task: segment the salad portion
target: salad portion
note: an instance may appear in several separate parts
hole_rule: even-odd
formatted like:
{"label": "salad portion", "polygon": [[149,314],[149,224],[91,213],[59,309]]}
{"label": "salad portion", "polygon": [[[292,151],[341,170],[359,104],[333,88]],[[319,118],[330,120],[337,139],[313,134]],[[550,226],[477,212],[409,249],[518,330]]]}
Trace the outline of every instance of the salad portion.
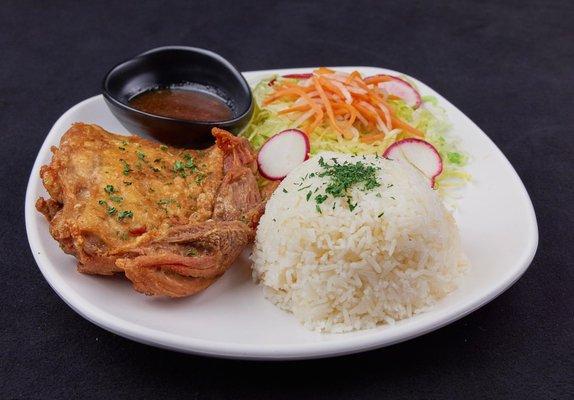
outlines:
{"label": "salad portion", "polygon": [[[382,74],[365,77],[357,71],[349,73],[322,67],[308,73],[269,77],[257,83],[253,90],[256,107],[251,123],[240,135],[248,139],[255,149],[259,149],[272,137],[286,130],[298,129],[308,137],[311,155],[324,151],[332,151],[351,154],[384,154],[392,145],[396,147],[394,154],[400,154],[418,168],[416,159],[410,160],[407,153],[396,150],[412,148],[413,139],[428,143],[427,147],[438,154],[437,165],[429,167],[425,165],[423,169],[435,171],[438,175],[430,176],[432,187],[439,189],[462,186],[469,177],[463,168],[467,161],[467,156],[459,150],[456,143],[448,134],[450,126],[444,110],[433,96],[421,96],[414,83],[407,78]],[[409,146],[397,146],[403,142]]]}

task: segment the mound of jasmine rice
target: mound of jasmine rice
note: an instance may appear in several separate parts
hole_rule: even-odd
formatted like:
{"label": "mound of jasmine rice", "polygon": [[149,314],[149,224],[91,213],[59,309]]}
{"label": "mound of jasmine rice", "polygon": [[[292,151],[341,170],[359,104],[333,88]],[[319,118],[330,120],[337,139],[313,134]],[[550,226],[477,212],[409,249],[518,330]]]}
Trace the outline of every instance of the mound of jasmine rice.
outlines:
{"label": "mound of jasmine rice", "polygon": [[368,328],[410,317],[423,311],[457,287],[456,283],[466,268],[466,260],[461,250],[459,235],[454,220],[421,174],[407,163],[389,160],[375,156],[354,156],[336,153],[321,153],[299,166],[285,178],[269,200],[258,227],[252,259],[254,279],[264,287],[266,297],[278,306],[290,312],[309,329],[327,332],[343,332]]}

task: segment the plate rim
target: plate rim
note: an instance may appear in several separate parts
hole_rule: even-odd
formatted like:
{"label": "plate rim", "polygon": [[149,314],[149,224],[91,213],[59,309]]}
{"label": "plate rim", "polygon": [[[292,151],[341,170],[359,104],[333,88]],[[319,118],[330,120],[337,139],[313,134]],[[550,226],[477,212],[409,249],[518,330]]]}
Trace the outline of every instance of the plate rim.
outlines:
{"label": "plate rim", "polygon": [[[40,181],[38,174],[41,164],[40,157],[49,150],[49,139],[57,134],[56,129],[67,116],[89,103],[103,101],[102,94],[85,99],[66,110],[54,123],[36,156],[27,185],[25,201],[25,219],[28,242],[36,263],[47,282],[61,299],[71,308],[89,321],[102,328],[131,340],[161,348],[192,354],[224,358],[262,360],[275,360],[308,359],[330,357],[366,351],[399,343],[441,328],[469,314],[497,297],[509,288],[523,275],[530,265],[537,251],[539,236],[537,220],[533,205],[527,190],[515,169],[505,155],[483,130],[459,109],[436,91],[414,77],[390,69],[371,66],[336,66],[332,69],[375,69],[388,73],[404,75],[429,88],[435,93],[441,102],[445,102],[451,106],[485,138],[506,164],[527,202],[529,218],[533,228],[527,246],[523,249],[520,259],[515,262],[518,268],[500,279],[485,295],[449,306],[439,315],[432,315],[433,318],[424,318],[424,314],[415,322],[411,321],[403,330],[399,328],[381,338],[380,331],[376,330],[357,336],[346,337],[342,339],[319,342],[290,344],[241,344],[225,341],[212,341],[168,333],[126,321],[108,312],[102,311],[76,294],[74,290],[51,270],[51,263],[48,257],[42,250],[39,231],[35,218],[35,191]],[[249,75],[285,73],[287,71],[300,72],[313,67],[249,71],[242,73],[249,82]]]}

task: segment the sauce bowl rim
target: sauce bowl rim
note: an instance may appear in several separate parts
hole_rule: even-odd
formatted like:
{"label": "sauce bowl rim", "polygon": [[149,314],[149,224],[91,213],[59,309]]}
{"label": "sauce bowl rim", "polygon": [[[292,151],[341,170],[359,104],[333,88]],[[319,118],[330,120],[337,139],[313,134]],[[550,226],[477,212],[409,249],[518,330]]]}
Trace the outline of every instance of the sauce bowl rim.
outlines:
{"label": "sauce bowl rim", "polygon": [[[160,120],[193,125],[211,125],[215,123],[221,126],[227,126],[232,125],[242,120],[247,114],[251,113],[254,107],[253,96],[250,86],[239,70],[230,62],[220,55],[210,50],[196,47],[172,45],[174,46],[163,46],[151,49],[118,63],[109,69],[105,75],[102,82],[102,93],[105,99],[124,110],[128,111],[150,118],[155,118]],[[237,79],[247,94],[248,106],[236,116],[230,119],[222,120],[190,120],[163,116],[142,111],[122,102],[112,95],[108,89],[108,85],[110,77],[116,70],[125,65],[140,58],[168,50],[180,50],[194,52],[212,58],[226,67]]]}

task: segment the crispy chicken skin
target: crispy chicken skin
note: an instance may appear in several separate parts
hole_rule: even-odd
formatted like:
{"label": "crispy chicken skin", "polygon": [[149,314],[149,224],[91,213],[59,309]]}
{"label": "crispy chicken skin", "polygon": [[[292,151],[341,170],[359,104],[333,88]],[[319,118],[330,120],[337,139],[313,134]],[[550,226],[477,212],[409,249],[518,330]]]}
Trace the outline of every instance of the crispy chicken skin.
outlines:
{"label": "crispy chicken skin", "polygon": [[62,137],[59,148],[52,147],[53,157],[51,163],[42,167],[39,173],[51,199],[38,198],[36,208],[49,220],[51,233],[65,252],[77,258],[79,272],[106,275],[123,272],[137,291],[150,295],[164,295],[174,297],[188,296],[207,288],[228,269],[246,245],[253,240],[257,223],[264,209],[264,201],[257,185],[255,156],[246,141],[217,128],[212,129],[217,145],[205,150],[188,150],[169,147],[134,136],[129,137],[112,134],[98,126],[78,123],[73,125]]}

